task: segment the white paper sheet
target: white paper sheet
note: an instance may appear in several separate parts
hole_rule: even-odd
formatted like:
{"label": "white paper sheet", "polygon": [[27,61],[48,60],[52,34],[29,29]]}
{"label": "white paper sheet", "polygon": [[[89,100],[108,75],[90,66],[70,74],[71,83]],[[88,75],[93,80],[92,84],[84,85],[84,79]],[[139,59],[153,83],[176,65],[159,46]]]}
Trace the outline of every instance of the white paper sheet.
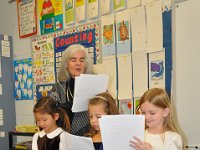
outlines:
{"label": "white paper sheet", "polygon": [[127,0],[127,7],[130,8],[135,7],[140,5],[140,0]]}
{"label": "white paper sheet", "polygon": [[93,64],[93,70],[94,74],[103,74],[104,73],[103,70],[103,64]]}
{"label": "white paper sheet", "polygon": [[67,144],[67,150],[95,150],[94,147],[92,139],[88,137],[83,137],[74,135],[67,133],[67,137],[66,144],[67,142],[66,146]]}
{"label": "white paper sheet", "polygon": [[141,97],[143,94],[148,88],[148,67],[147,58],[147,54],[146,50],[142,50],[144,51],[135,51],[132,53],[133,63],[133,93],[134,97]]}
{"label": "white paper sheet", "polygon": [[129,141],[133,139],[133,136],[135,136],[141,139],[142,140],[144,140],[145,120],[144,116],[142,115],[106,115],[101,117],[100,119],[100,123],[101,133],[104,150],[132,150],[134,149],[129,146]]}
{"label": "white paper sheet", "polygon": [[133,8],[130,10],[131,16],[130,14],[131,18],[132,35],[132,51],[143,50],[145,50],[147,46],[146,41],[147,43],[146,28],[145,11],[144,6],[141,6]]}
{"label": "white paper sheet", "polygon": [[102,15],[106,15],[104,14],[110,13],[111,9],[111,4],[110,0],[100,0],[101,16]]}
{"label": "white paper sheet", "polygon": [[161,1],[156,1],[153,3],[149,3],[146,5],[146,9],[147,27],[147,51],[149,52],[153,52],[162,50],[163,46],[163,29],[162,16],[162,12]]}
{"label": "white paper sheet", "polygon": [[[82,21],[86,19],[86,0],[82,0],[82,3],[78,2],[76,2],[76,12],[75,10],[76,14],[76,18],[77,22],[78,22]],[[77,5],[78,3],[78,7]]]}
{"label": "white paper sheet", "polygon": [[99,4],[98,0],[93,1],[95,0],[91,1],[88,1],[88,17],[89,19],[93,18],[98,17],[99,13],[99,6],[98,2]]}
{"label": "white paper sheet", "polygon": [[80,76],[76,77],[75,78],[74,96],[72,110],[74,112],[79,112],[88,110],[88,100],[97,94],[102,93],[100,92],[105,92],[107,88],[108,82],[108,76],[106,75],[97,75],[81,74]]}
{"label": "white paper sheet", "polygon": [[115,56],[106,56],[108,57],[103,57],[103,73],[104,73],[109,76],[108,89],[108,91],[113,97],[115,100],[117,97],[117,86],[116,88],[117,83],[116,74],[117,76],[116,67],[117,67],[116,64],[116,60]]}
{"label": "white paper sheet", "polygon": [[121,99],[131,99],[132,97],[132,67],[131,56],[129,53],[128,55],[124,55],[118,56],[118,83],[119,81],[118,87],[118,91],[119,93],[118,98]]}
{"label": "white paper sheet", "polygon": [[141,0],[141,4],[143,5],[147,5],[146,4],[154,2],[156,0]]}

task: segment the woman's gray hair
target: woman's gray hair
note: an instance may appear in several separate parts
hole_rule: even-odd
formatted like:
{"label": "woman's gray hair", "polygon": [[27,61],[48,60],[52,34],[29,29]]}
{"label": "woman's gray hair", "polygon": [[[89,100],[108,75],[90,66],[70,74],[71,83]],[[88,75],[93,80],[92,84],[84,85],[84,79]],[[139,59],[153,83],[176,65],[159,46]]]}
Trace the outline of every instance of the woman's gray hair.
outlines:
{"label": "woman's gray hair", "polygon": [[75,44],[71,45],[64,50],[62,54],[61,64],[60,65],[60,69],[58,77],[58,81],[60,82],[61,81],[66,81],[70,79],[71,77],[69,72],[67,68],[67,65],[70,59],[75,53],[79,51],[83,51],[85,54],[85,61],[86,65],[85,74],[91,74],[93,73],[92,68],[92,63],[88,53],[85,47],[79,44]]}

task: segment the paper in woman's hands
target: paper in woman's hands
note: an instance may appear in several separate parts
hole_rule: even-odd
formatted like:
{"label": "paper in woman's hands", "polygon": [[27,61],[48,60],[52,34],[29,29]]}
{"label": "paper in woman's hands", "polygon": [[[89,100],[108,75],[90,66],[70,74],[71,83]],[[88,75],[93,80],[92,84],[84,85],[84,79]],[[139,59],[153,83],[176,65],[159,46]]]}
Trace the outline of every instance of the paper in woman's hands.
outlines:
{"label": "paper in woman's hands", "polygon": [[133,140],[133,136],[135,136],[144,141],[145,121],[144,115],[105,115],[100,118],[100,125],[102,140],[104,150],[132,150],[134,149],[129,146],[129,141],[132,140]]}
{"label": "paper in woman's hands", "polygon": [[109,77],[106,75],[100,74],[102,75],[97,75],[81,74],[80,76],[76,77],[75,78],[74,96],[72,110],[74,112],[79,112],[88,110],[88,100],[93,97],[97,94],[102,93],[100,92],[105,92],[107,89],[108,81]]}

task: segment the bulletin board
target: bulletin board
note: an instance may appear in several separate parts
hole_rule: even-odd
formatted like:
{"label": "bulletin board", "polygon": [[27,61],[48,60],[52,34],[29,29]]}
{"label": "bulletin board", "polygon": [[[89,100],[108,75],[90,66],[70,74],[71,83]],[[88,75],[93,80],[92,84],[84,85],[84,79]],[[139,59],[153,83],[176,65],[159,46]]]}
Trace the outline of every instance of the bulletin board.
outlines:
{"label": "bulletin board", "polygon": [[94,64],[100,61],[99,42],[99,21],[91,23],[82,25],[72,28],[60,31],[50,34],[48,34],[32,38],[31,41],[32,47],[33,69],[33,78],[35,86],[34,88],[35,94],[35,99],[36,99],[40,98],[43,94],[48,95],[49,95],[53,84],[56,82],[57,76],[56,76],[59,70],[62,53],[69,45],[74,44],[80,44],[86,47],[87,51],[89,54],[91,60]]}
{"label": "bulletin board", "polygon": [[[14,91],[14,87],[13,70],[13,39],[11,36],[0,34],[0,49],[1,71],[2,75],[0,78],[0,83],[2,87],[2,92],[0,95],[0,108],[3,112],[3,122],[1,122],[0,128],[0,132],[5,132],[5,137],[0,137],[0,147],[5,150],[8,149],[9,145],[8,146],[9,141],[8,132],[15,128],[16,124],[16,117],[14,95],[12,91]],[[7,49],[4,48],[7,47]],[[4,54],[7,53],[7,55]]]}
{"label": "bulletin board", "polygon": [[[92,1],[87,4],[81,5],[80,12],[82,9],[89,9],[90,5],[94,6],[96,15],[98,8],[102,11],[96,19],[100,20],[92,22],[93,17],[86,16],[83,23],[76,20],[77,15],[71,14],[71,17],[75,17],[75,21],[69,21],[65,26],[67,29],[36,37],[32,39],[33,60],[34,80],[36,85],[41,87],[36,87],[36,93],[42,93],[40,91],[43,89],[45,84],[52,84],[56,82],[59,70],[62,53],[69,45],[78,43],[86,47],[94,64],[95,64],[100,71],[94,73],[104,73],[110,76],[108,90],[116,100],[124,100],[119,102],[120,108],[125,108],[125,104],[127,104],[127,110],[121,112],[127,112],[131,113],[136,112],[139,99],[148,88],[158,87],[166,89],[166,90],[170,96],[171,90],[172,50],[171,42],[172,38],[171,31],[171,1],[169,0],[164,1],[160,0],[150,1],[144,1],[140,3],[137,1],[127,0],[117,4],[116,1],[102,1],[97,4],[96,1]],[[75,13],[77,13],[77,6],[75,9],[72,3],[67,3],[65,10],[74,9]],[[50,52],[52,55],[44,56],[43,54],[47,55]],[[106,4],[110,7],[103,8]],[[133,53],[140,52],[137,56]],[[47,77],[51,74],[51,78]],[[133,77],[136,73],[136,78]],[[48,52],[47,49],[52,50]]]}

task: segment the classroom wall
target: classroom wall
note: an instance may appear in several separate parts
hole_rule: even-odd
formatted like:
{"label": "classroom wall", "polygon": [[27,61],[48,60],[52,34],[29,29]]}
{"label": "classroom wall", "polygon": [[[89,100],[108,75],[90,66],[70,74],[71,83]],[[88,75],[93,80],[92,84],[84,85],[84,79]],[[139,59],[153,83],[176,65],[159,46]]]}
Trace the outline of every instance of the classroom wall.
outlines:
{"label": "classroom wall", "polygon": [[[8,0],[3,0],[1,1],[0,10],[0,16],[1,20],[0,27],[0,33],[5,34],[7,34],[13,36],[14,56],[15,59],[32,57],[31,56],[31,49],[30,38],[23,39],[19,39],[18,36],[18,32],[16,7],[16,3],[12,3],[10,4],[9,5]],[[34,124],[34,118],[32,113],[33,105],[33,101],[15,101],[16,115],[16,123],[17,125],[24,124]],[[185,101],[185,98],[180,94],[185,93],[189,93],[186,91],[179,91],[179,87],[181,89],[183,88],[179,86],[181,85],[177,85],[177,82],[182,82],[176,78],[177,74],[178,73],[174,73],[174,76],[172,92],[178,94],[179,96],[175,95],[174,101],[176,102],[176,106],[178,106],[178,113],[183,113],[184,115],[184,112],[180,111],[187,105],[182,105],[183,103],[183,98]],[[174,65],[175,63],[174,70],[178,68],[176,68],[176,63],[178,56],[178,54],[173,54],[174,56],[173,61]],[[198,85],[194,83],[190,88],[191,92],[194,89],[198,89]],[[192,100],[196,98],[194,95],[198,95],[198,93],[192,93],[190,95],[186,95],[189,100],[190,98],[189,96],[193,95]],[[175,3],[179,3],[187,0],[174,0]],[[180,114],[178,114],[180,119],[182,123],[185,123],[183,117],[181,120],[180,118]],[[185,128],[188,133],[186,134],[190,134],[190,130]],[[186,123],[191,125],[193,125],[193,123],[190,124],[189,121],[193,122],[190,120]],[[195,144],[199,144],[197,143],[192,143]]]}
{"label": "classroom wall", "polygon": [[[18,32],[16,4],[15,2],[11,3],[8,3],[8,0],[3,0],[1,1],[0,10],[0,16],[1,20],[0,27],[0,33],[3,34],[11,35],[13,38],[13,57],[14,59],[23,58],[27,58],[31,57],[31,49],[30,38],[23,39],[19,39]],[[13,98],[13,102],[15,103],[15,109],[16,115],[12,117],[15,118],[16,118],[16,125],[21,125],[23,124],[27,125],[34,124],[34,119],[32,111],[33,109],[33,101],[15,101]],[[19,141],[23,139],[23,137],[19,137],[18,139]],[[14,91],[11,91],[11,95],[13,92]],[[14,82],[13,85],[14,87]],[[9,129],[12,130],[14,129]]]}

